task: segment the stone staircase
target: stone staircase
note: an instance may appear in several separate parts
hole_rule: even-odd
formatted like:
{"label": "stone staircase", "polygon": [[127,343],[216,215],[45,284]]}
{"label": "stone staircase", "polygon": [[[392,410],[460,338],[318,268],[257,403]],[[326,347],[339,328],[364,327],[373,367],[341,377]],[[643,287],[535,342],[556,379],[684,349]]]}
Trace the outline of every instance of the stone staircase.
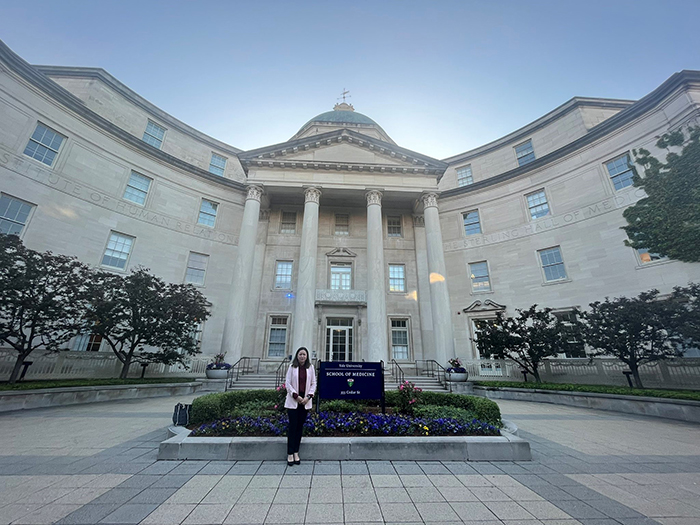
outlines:
{"label": "stone staircase", "polygon": [[232,386],[227,390],[244,390],[267,389],[273,389],[276,387],[275,380],[275,374],[271,373],[260,373],[256,374],[248,374],[239,376],[238,380],[234,382]]}
{"label": "stone staircase", "polygon": [[[415,376],[405,375],[404,377],[406,381],[408,381],[424,391],[439,392],[447,392],[447,388],[439,383],[437,379],[424,376]],[[387,374],[385,377],[385,390],[393,390],[398,388],[398,384],[395,380],[393,376]]]}

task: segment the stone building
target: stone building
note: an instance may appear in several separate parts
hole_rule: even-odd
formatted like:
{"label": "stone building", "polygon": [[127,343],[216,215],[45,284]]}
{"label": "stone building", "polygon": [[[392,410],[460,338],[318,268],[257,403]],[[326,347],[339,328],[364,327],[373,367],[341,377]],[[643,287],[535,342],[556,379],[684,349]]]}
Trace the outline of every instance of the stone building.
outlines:
{"label": "stone building", "polygon": [[[436,360],[443,365],[452,356],[479,359],[473,344],[474,320],[535,303],[552,307],[566,316],[568,310],[607,296],[632,295],[653,287],[668,293],[673,286],[700,279],[700,267],[625,247],[622,211],[643,196],[631,183],[632,150],[643,147],[662,155],[653,145],[662,133],[700,122],[700,71],[676,73],[647,96],[637,101],[575,97],[523,128],[479,148],[442,160],[400,147],[377,123],[344,102],[306,122],[287,142],[244,152],[204,134],[160,110],[101,69],[29,65],[0,42],[0,230],[18,233],[30,248],[74,255],[87,263],[121,273],[142,264],[167,281],[195,283],[210,300],[213,314],[199,332],[205,355],[225,351],[230,362],[242,356],[259,357],[269,370],[299,346],[307,346],[317,358],[340,360]],[[88,333],[73,341],[73,350],[100,350],[100,340]]]}

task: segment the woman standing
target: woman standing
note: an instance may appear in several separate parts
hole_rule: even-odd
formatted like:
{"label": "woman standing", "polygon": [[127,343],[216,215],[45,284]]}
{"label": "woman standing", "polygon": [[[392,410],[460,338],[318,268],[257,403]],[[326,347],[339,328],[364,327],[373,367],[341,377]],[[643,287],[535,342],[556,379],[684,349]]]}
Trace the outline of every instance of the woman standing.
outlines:
{"label": "woman standing", "polygon": [[312,400],[316,387],[315,370],[309,359],[308,350],[304,347],[299,347],[287,373],[285,382],[287,393],[284,407],[288,409],[289,424],[288,428],[287,459],[288,466],[300,465],[299,450],[303,428],[307,415],[307,411],[312,408]]}

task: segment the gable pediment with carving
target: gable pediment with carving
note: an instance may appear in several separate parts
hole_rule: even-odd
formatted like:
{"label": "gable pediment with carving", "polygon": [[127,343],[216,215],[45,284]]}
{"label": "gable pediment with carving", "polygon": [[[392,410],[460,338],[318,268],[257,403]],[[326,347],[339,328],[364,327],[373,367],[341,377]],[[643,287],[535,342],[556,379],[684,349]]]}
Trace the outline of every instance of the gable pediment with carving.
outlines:
{"label": "gable pediment with carving", "polygon": [[441,161],[347,129],[342,129],[253,150],[238,154],[245,169],[254,168],[294,170],[350,171],[379,173],[420,174],[441,175],[448,165]]}
{"label": "gable pediment with carving", "polygon": [[334,258],[339,257],[343,257],[352,258],[357,256],[357,254],[346,248],[342,247],[338,247],[325,254],[328,257],[332,257]]}
{"label": "gable pediment with carving", "polygon": [[488,299],[484,301],[479,300],[475,301],[461,311],[464,313],[487,312],[502,311],[506,309],[505,305],[502,305]]}

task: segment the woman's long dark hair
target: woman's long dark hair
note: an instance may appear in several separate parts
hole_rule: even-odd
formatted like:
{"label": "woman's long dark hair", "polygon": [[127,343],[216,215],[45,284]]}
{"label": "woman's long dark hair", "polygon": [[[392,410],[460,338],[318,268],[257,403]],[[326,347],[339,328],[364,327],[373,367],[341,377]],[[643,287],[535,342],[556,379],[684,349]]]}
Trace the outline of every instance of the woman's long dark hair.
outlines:
{"label": "woman's long dark hair", "polygon": [[310,357],[308,349],[305,347],[300,347],[296,352],[292,363],[292,367],[297,368],[301,365],[300,364],[298,360],[298,356],[300,351],[305,351],[307,355],[307,358],[304,364],[304,368],[307,369],[310,367]]}

